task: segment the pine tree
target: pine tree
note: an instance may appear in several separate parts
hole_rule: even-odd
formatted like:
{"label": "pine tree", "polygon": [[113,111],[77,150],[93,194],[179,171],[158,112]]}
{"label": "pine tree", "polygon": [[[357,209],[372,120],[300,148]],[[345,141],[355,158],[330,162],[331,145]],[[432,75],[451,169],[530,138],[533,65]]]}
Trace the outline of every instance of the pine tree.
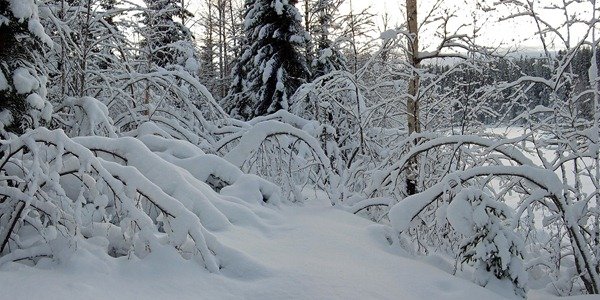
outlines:
{"label": "pine tree", "polygon": [[40,50],[43,42],[49,43],[49,38],[44,32],[38,16],[38,9],[33,1],[0,0],[0,132],[22,133],[24,129],[34,127],[39,125],[40,120],[49,120],[51,111],[50,105],[46,100],[45,77],[38,75],[35,65],[36,52]]}
{"label": "pine tree", "polygon": [[288,109],[288,99],[301,84],[305,82],[309,75],[306,59],[301,50],[310,37],[301,25],[301,16],[295,6],[297,0],[247,0],[246,4],[244,28],[245,38],[243,49],[243,53],[233,69],[233,80],[228,97],[225,100],[224,106],[232,115],[246,119],[275,112],[280,109]]}

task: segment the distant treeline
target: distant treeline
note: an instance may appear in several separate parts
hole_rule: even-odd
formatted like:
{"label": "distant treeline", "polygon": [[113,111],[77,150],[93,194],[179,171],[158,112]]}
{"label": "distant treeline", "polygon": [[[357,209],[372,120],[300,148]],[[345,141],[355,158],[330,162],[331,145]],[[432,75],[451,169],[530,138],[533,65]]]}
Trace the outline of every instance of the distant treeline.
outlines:
{"label": "distant treeline", "polygon": [[[543,55],[533,56],[508,57],[488,59],[474,59],[475,63],[470,62],[451,65],[436,64],[428,66],[428,72],[439,76],[443,74],[440,86],[447,90],[454,98],[463,100],[455,105],[471,105],[470,99],[481,99],[482,95],[489,91],[490,87],[507,86],[502,91],[501,95],[495,94],[496,100],[491,102],[489,109],[498,114],[479,114],[477,118],[487,124],[497,123],[500,116],[504,122],[512,120],[525,111],[540,106],[551,108],[555,105],[571,105],[575,115],[582,119],[591,119],[594,109],[593,93],[585,93],[592,89],[589,76],[592,57],[592,50],[588,47],[582,47],[569,57],[565,56],[566,51],[558,51],[555,56],[550,58]],[[560,66],[568,66],[559,72],[566,76],[570,79],[558,89],[558,93],[552,94],[553,88],[543,83],[542,79],[551,81],[551,77]],[[511,88],[511,84],[520,80],[532,80],[531,84],[524,90],[519,84]],[[553,96],[563,100],[572,99],[568,101],[553,101]],[[596,73],[600,68],[600,59],[597,59]],[[455,115],[455,119],[461,119],[462,115]],[[600,51],[597,50],[596,56],[600,58]],[[519,105],[507,105],[517,102]]]}

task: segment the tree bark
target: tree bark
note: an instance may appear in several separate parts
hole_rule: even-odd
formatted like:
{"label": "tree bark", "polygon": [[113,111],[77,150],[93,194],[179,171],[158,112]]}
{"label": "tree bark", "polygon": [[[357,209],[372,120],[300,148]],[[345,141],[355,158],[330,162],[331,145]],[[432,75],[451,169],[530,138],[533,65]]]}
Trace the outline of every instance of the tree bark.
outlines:
{"label": "tree bark", "polygon": [[[406,0],[407,25],[410,36],[408,43],[408,59],[413,73],[408,86],[408,96],[406,102],[408,135],[421,132],[419,120],[419,106],[418,99],[419,75],[415,70],[419,68],[420,62],[419,57],[419,45],[417,11],[417,0]],[[418,161],[416,155],[409,163],[406,182],[406,195],[412,195],[417,193]]]}

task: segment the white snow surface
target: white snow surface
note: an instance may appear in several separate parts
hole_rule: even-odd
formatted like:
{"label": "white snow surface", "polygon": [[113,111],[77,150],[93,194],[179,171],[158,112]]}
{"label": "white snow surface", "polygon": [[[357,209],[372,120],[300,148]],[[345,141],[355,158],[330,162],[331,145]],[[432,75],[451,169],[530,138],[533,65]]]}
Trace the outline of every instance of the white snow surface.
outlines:
{"label": "white snow surface", "polygon": [[[397,246],[390,246],[384,236],[384,227],[328,205],[328,201],[313,200],[301,207],[283,205],[279,208],[257,204],[253,210],[261,217],[260,224],[238,220],[233,228],[215,233],[218,239],[227,246],[240,250],[264,267],[246,273],[236,274],[211,274],[197,264],[182,259],[176,251],[168,247],[160,247],[142,260],[123,257],[117,259],[107,257],[88,243],[84,243],[72,258],[58,265],[49,262],[46,266],[30,267],[18,263],[5,264],[0,269],[0,288],[3,299],[230,299],[487,299],[504,299],[500,296],[465,279],[453,276],[431,265],[406,256],[399,251]],[[533,298],[548,299],[548,295],[533,295]]]}

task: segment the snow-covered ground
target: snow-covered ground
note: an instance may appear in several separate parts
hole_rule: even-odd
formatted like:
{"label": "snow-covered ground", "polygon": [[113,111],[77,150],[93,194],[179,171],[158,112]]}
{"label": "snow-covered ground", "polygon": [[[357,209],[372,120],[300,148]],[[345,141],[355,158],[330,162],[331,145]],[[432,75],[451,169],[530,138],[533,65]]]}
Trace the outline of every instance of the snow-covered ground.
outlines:
{"label": "snow-covered ground", "polygon": [[[382,233],[381,226],[328,205],[326,201],[312,201],[303,206],[257,207],[254,212],[263,219],[258,222],[239,221],[233,229],[215,233],[223,243],[239,250],[250,257],[256,264],[247,268],[237,266],[237,272],[225,271],[221,274],[211,274],[194,262],[183,260],[178,252],[167,247],[161,248],[142,260],[131,258],[110,258],[93,248],[80,249],[66,262],[33,268],[15,263],[3,266],[0,271],[0,299],[487,299],[503,299],[503,297],[468,281],[451,275],[432,265],[406,256],[388,244]],[[532,298],[547,299],[547,295],[531,294]]]}

